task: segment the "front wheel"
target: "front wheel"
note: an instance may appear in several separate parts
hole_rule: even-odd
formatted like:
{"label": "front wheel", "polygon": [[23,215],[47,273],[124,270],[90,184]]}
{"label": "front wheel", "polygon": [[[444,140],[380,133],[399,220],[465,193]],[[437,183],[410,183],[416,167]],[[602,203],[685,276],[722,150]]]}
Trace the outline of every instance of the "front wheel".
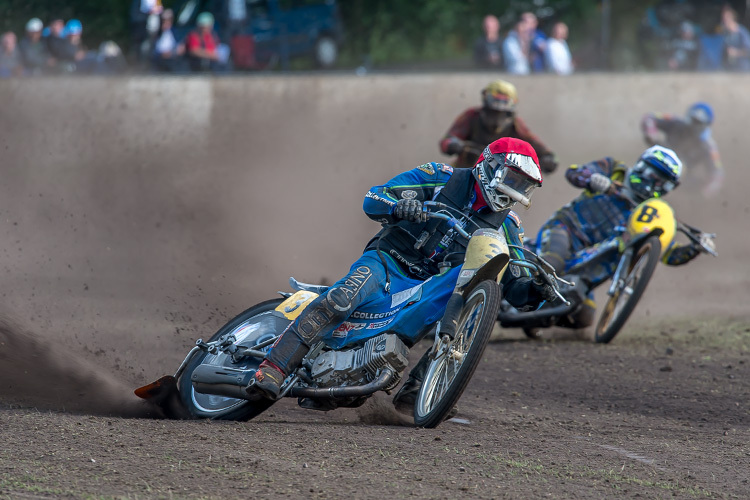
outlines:
{"label": "front wheel", "polygon": [[455,338],[447,345],[440,340],[436,342],[437,354],[432,356],[415,404],[414,415],[415,423],[418,427],[433,428],[440,424],[460,398],[477,367],[489,340],[500,306],[500,289],[496,282],[487,280],[480,283],[467,297],[458,319]]}
{"label": "front wheel", "polygon": [[[261,361],[250,357],[240,365],[232,363],[231,357],[222,353],[214,355],[203,352],[194,357],[184,371],[178,383],[180,395],[185,406],[194,417],[218,420],[230,420],[245,421],[253,418],[269,408],[274,402],[266,399],[251,401],[218,395],[202,393],[194,389],[191,378],[194,371],[200,364],[206,364],[247,369],[257,368]],[[214,341],[224,334],[234,334],[237,339],[236,343],[248,346],[253,346],[280,334],[288,322],[273,314],[274,309],[284,300],[280,298],[266,301],[251,307],[238,315],[217,331],[208,341]]]}
{"label": "front wheel", "polygon": [[646,239],[637,250],[622,284],[617,289],[614,295],[610,297],[599,320],[595,330],[595,342],[600,343],[609,343],[617,334],[624,325],[644,292],[660,259],[661,247],[659,237],[653,236]]}

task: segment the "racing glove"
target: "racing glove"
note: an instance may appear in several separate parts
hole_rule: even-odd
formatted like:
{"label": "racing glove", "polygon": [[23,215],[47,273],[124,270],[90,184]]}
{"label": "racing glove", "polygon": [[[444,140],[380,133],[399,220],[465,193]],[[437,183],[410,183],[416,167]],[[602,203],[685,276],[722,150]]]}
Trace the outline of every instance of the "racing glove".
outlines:
{"label": "racing glove", "polygon": [[556,155],[552,153],[547,153],[540,156],[539,159],[540,167],[544,173],[550,173],[556,170],[558,163]]}
{"label": "racing glove", "polygon": [[541,298],[546,301],[550,302],[556,299],[557,296],[552,286],[542,280],[540,276],[536,276],[532,282],[532,286],[536,294]]}
{"label": "racing glove", "polygon": [[607,193],[612,186],[612,182],[610,178],[603,174],[599,173],[593,173],[590,178],[588,183],[588,187],[590,191],[597,193]]}
{"label": "racing glove", "polygon": [[398,219],[418,223],[427,221],[428,217],[427,213],[423,209],[422,202],[415,199],[400,199],[393,208],[392,215]]}
{"label": "racing glove", "polygon": [[446,151],[448,155],[460,154],[463,150],[465,146],[465,142],[460,139],[456,137],[451,137],[446,147]]}

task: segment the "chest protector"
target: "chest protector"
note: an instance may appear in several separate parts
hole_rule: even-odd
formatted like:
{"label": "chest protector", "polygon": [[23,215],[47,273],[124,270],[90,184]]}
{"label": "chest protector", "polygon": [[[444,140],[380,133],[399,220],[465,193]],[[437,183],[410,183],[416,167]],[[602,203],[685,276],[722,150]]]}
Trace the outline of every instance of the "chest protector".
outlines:
{"label": "chest protector", "polygon": [[[386,253],[398,261],[406,272],[423,280],[439,272],[439,264],[454,267],[462,264],[468,241],[450,228],[446,221],[439,219],[431,219],[424,223],[414,223],[402,221],[384,228],[369,241],[364,251],[375,250]],[[499,229],[511,209],[496,212],[486,209],[480,214],[467,207],[473,195],[474,180],[472,170],[468,169],[456,169],[449,180],[433,201],[445,204],[455,209],[452,215],[457,218],[459,212],[467,216],[469,220],[463,228],[470,234],[480,228]]]}
{"label": "chest protector", "polygon": [[[499,132],[492,130],[488,130],[483,124],[479,112],[472,117],[470,124],[470,130],[468,140],[477,144],[485,145],[489,144],[502,137],[517,137],[517,133],[515,129],[515,121],[513,120]],[[459,155],[458,160],[454,166],[458,168],[471,168],[475,165],[479,155],[471,151],[464,151]]]}

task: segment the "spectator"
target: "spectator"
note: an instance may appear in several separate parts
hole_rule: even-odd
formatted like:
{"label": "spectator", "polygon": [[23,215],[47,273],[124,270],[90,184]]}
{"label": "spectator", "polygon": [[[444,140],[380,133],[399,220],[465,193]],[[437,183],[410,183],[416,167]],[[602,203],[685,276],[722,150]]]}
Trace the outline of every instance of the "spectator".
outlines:
{"label": "spectator", "polygon": [[17,36],[12,32],[4,32],[0,41],[0,77],[5,78],[15,76],[22,76],[24,71],[20,55],[17,46]]}
{"label": "spectator", "polygon": [[25,29],[26,34],[19,44],[19,48],[23,63],[28,73],[35,75],[41,74],[54,69],[58,62],[50,54],[45,43],[42,39],[43,22],[37,18],[33,18],[27,22]]}
{"label": "spectator", "polygon": [[[132,42],[132,49],[135,55],[138,60],[143,60],[145,54],[149,53],[149,49],[146,43],[149,39],[149,30],[154,32],[158,30],[158,19],[163,10],[162,4],[161,0],[132,0],[130,11],[131,32]],[[156,20],[156,27],[150,27],[150,24],[154,24],[154,20]]]}
{"label": "spectator", "polygon": [[566,41],[568,34],[568,28],[566,24],[562,22],[558,22],[553,25],[550,38],[546,42],[545,60],[546,66],[550,72],[560,75],[570,75],[573,71],[572,57]]}
{"label": "spectator", "polygon": [[215,71],[225,69],[226,58],[221,49],[219,38],[213,30],[214,22],[214,16],[207,12],[200,13],[196,20],[197,29],[189,33],[186,39],[186,51],[191,70],[196,71]]}
{"label": "spectator", "polygon": [[528,28],[526,34],[527,40],[526,44],[527,50],[527,55],[531,70],[535,72],[545,72],[545,55],[547,38],[543,31],[538,29],[538,20],[535,14],[531,12],[525,12],[520,16],[526,23]]}
{"label": "spectator", "polygon": [[56,19],[51,22],[48,28],[45,41],[49,53],[58,63],[58,69],[65,71],[72,71],[76,68],[72,61],[68,61],[69,51],[69,44],[65,37],[65,22],[61,19]]}
{"label": "spectator", "polygon": [[738,71],[746,71],[750,70],[750,34],[746,28],[737,22],[737,14],[732,8],[727,6],[722,11],[722,33],[724,40],[726,61],[727,69]]}
{"label": "spectator", "polygon": [[700,47],[693,24],[688,21],[683,21],[680,26],[680,36],[670,42],[671,54],[668,61],[668,66],[670,70],[677,71],[691,71],[696,69]]}
{"label": "spectator", "polygon": [[500,21],[493,15],[487,15],[483,21],[483,26],[484,36],[476,40],[474,48],[474,60],[477,65],[488,68],[497,68],[501,67],[502,59],[502,41],[499,36],[500,28]]}
{"label": "spectator", "polygon": [[174,15],[172,9],[167,9],[162,13],[160,30],[156,39],[154,50],[153,60],[155,68],[159,71],[168,72],[174,72],[179,71],[180,67],[181,59],[185,52],[185,48],[184,44],[178,43],[174,34],[173,29]]}
{"label": "spectator", "polygon": [[222,14],[222,23],[223,27],[222,34],[222,39],[226,44],[230,44],[233,37],[242,34],[245,30],[247,23],[247,9],[246,0],[225,0]]}
{"label": "spectator", "polygon": [[506,69],[509,73],[522,75],[530,72],[528,53],[530,39],[529,34],[529,23],[522,17],[516,24],[506,37],[503,43],[503,57]]}

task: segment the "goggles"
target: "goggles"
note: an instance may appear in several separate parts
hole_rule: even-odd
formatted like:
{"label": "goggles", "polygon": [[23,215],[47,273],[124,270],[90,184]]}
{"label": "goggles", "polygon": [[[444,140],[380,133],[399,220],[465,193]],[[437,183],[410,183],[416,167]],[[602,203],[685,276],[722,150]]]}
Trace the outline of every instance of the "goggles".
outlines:
{"label": "goggles", "polygon": [[[539,168],[531,157],[515,153],[509,153],[494,155],[486,147],[483,153],[490,178],[489,187],[500,193],[505,195],[528,208],[531,204],[530,199],[533,190],[543,184]],[[489,173],[494,172],[494,176]]]}

